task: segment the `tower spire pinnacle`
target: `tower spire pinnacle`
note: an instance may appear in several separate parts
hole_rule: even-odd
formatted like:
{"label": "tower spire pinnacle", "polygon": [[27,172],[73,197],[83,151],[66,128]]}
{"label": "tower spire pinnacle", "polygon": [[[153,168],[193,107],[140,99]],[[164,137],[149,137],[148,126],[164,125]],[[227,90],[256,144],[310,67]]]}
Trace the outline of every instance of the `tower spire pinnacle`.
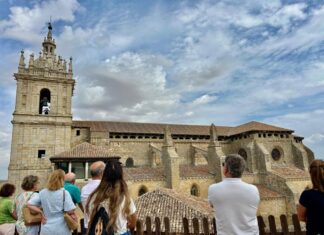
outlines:
{"label": "tower spire pinnacle", "polygon": [[55,54],[55,50],[56,46],[55,41],[53,38],[52,34],[52,30],[53,28],[51,22],[48,22],[48,30],[47,37],[45,37],[43,43],[42,42],[43,48],[43,52],[44,56],[46,54],[49,56],[54,56]]}
{"label": "tower spire pinnacle", "polygon": [[48,24],[48,30],[47,39],[52,39],[52,27],[51,20]]}

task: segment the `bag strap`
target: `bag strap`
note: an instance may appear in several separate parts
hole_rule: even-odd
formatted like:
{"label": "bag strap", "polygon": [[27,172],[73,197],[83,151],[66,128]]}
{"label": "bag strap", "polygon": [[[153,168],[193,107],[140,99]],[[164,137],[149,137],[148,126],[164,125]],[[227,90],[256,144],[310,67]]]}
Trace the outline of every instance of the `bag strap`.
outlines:
{"label": "bag strap", "polygon": [[63,187],[63,207],[62,211],[65,212],[64,210],[65,200],[65,189]]}
{"label": "bag strap", "polygon": [[[29,201],[34,193],[33,191],[27,200],[27,203]],[[27,191],[27,193],[28,193],[28,192]]]}

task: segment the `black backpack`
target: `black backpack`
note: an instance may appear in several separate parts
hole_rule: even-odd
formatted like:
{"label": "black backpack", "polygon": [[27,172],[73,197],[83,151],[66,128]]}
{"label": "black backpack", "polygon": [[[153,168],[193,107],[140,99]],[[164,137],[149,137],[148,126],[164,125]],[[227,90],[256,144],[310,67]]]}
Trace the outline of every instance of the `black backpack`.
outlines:
{"label": "black backpack", "polygon": [[88,235],[114,235],[114,232],[111,226],[108,230],[108,232],[106,229],[109,222],[109,216],[107,212],[104,207],[100,207],[99,211],[98,209],[92,221],[89,225],[88,231]]}

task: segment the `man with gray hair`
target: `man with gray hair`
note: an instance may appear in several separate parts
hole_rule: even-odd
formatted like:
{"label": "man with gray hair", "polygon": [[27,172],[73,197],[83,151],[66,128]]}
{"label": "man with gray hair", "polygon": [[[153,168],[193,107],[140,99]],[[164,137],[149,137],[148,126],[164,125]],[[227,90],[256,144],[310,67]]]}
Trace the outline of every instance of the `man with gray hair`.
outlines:
{"label": "man with gray hair", "polygon": [[[89,196],[98,186],[102,178],[105,167],[105,163],[101,161],[97,161],[97,162],[92,163],[90,167],[90,172],[92,180],[87,183],[81,190],[81,199],[84,209],[85,207]],[[84,212],[84,224],[85,228],[88,228],[89,216]]]}
{"label": "man with gray hair", "polygon": [[246,183],[241,180],[241,177],[245,168],[245,161],[239,154],[231,154],[225,157],[225,163],[223,169],[223,173],[225,177],[222,182],[210,185],[208,191],[208,199],[215,211],[216,226],[218,235],[255,235],[259,234],[258,224],[256,215],[260,198],[258,190],[256,186]]}

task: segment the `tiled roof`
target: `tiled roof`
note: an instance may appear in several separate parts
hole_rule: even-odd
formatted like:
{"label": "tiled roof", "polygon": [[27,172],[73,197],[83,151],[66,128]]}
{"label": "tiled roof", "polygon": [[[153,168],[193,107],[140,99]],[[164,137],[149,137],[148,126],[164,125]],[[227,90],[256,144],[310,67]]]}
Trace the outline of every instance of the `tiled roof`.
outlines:
{"label": "tiled roof", "polygon": [[309,173],[306,171],[305,171],[293,166],[279,166],[277,167],[273,167],[272,170],[274,173],[279,175],[280,176],[287,178],[309,178]]}
{"label": "tiled roof", "polygon": [[110,156],[108,151],[109,150],[103,147],[93,145],[86,142],[84,142],[80,144],[67,151],[65,151],[51,157],[50,159],[57,159],[64,158],[62,159],[69,158],[105,158]]}
{"label": "tiled roof", "polygon": [[257,184],[259,185],[254,185],[258,188],[260,195],[261,199],[265,199],[274,198],[282,197],[284,196],[279,193],[270,189],[263,185]]}
{"label": "tiled roof", "polygon": [[[172,134],[177,135],[210,135],[210,126],[204,125],[164,124],[160,123],[146,123],[124,122],[102,121],[88,121],[74,120],[72,125],[75,127],[87,127],[91,129],[91,131],[98,132],[130,133],[147,134],[164,134],[164,130],[166,125],[168,125]],[[251,131],[279,131],[294,132],[291,130],[274,126],[258,122],[250,122],[236,127],[220,126],[216,126],[217,135],[222,136],[228,136],[246,132]]]}
{"label": "tiled roof", "polygon": [[197,197],[193,196],[186,196],[181,193],[175,191],[170,189],[160,188],[153,191],[144,194],[136,200],[137,214],[140,220],[145,221],[146,217],[150,217],[154,220],[155,217],[163,218],[168,217],[170,221],[170,232],[183,232],[183,218],[185,217],[191,222],[192,218],[197,218],[200,220],[205,217],[209,218],[211,221],[213,218],[213,210],[207,201]]}
{"label": "tiled roof", "polygon": [[293,132],[292,130],[279,127],[258,122],[253,121],[251,122],[250,122],[243,124],[231,129],[228,133],[228,136],[234,135],[250,131],[280,131],[289,132]]}
{"label": "tiled roof", "polygon": [[214,177],[213,175],[209,173],[208,165],[200,165],[196,166],[188,165],[180,165],[180,177],[183,178],[195,178],[200,177],[204,178],[209,177]]}
{"label": "tiled roof", "polygon": [[125,178],[125,180],[135,180],[133,181],[142,180],[164,180],[165,178],[164,174],[163,173],[163,168],[159,168],[143,167],[136,167],[128,168],[124,167],[123,170]]}

